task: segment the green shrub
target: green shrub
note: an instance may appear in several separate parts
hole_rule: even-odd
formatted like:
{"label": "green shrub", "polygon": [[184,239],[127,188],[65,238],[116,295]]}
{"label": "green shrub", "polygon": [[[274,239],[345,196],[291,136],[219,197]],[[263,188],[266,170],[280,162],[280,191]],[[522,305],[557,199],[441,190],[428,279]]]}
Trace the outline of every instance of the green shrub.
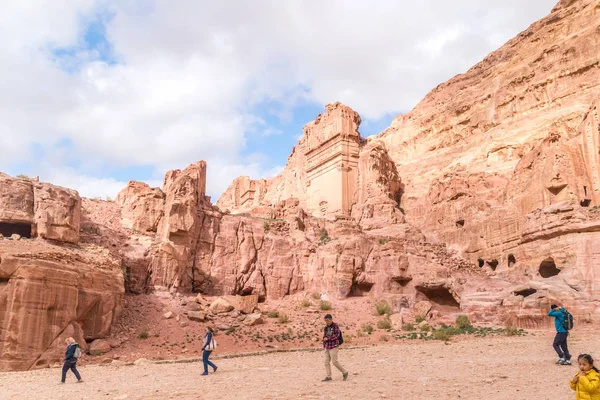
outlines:
{"label": "green shrub", "polygon": [[138,338],[143,339],[147,339],[149,336],[148,328],[147,327],[143,327],[138,336]]}
{"label": "green shrub", "polygon": [[388,243],[388,239],[384,238],[380,238],[382,239],[379,239],[379,243],[380,245],[384,245]]}
{"label": "green shrub", "polygon": [[267,315],[268,318],[278,318],[280,314],[279,315],[279,311],[276,310],[272,310],[268,312]]}
{"label": "green shrub", "polygon": [[387,335],[383,335],[378,339],[383,342],[388,342],[390,339],[391,338]]}
{"label": "green shrub", "polygon": [[461,315],[456,318],[456,325],[458,329],[463,329],[467,328],[471,326],[468,316],[464,315]]}
{"label": "green shrub", "polygon": [[265,233],[268,233],[269,232],[271,227],[270,228],[270,224],[266,221],[264,221],[263,226]]}
{"label": "green shrub", "polygon": [[423,332],[428,332],[430,330],[430,326],[426,324],[423,325],[418,328]]}
{"label": "green shrub", "polygon": [[331,241],[331,239],[328,234],[327,230],[324,228],[322,228],[320,232],[320,239],[318,243],[319,246],[323,245]]}
{"label": "green shrub", "polygon": [[442,326],[442,327],[438,329],[433,332],[433,338],[437,340],[448,341],[451,337],[455,335],[456,333],[455,329],[452,327],[446,326]]}
{"label": "green shrub", "polygon": [[311,302],[307,299],[304,299],[301,304],[303,308],[304,307],[309,307],[311,306]]}
{"label": "green shrub", "polygon": [[316,300],[320,300],[321,295],[320,294],[315,292],[316,293],[312,293],[312,298]]}
{"label": "green shrub", "polygon": [[379,320],[377,324],[378,329],[382,329],[386,330],[391,329],[392,325],[390,320],[389,318],[386,318]]}
{"label": "green shrub", "polygon": [[333,309],[332,308],[332,303],[327,301],[321,300],[320,305],[320,309],[324,311]]}
{"label": "green shrub", "polygon": [[284,313],[280,313],[279,316],[279,323],[284,324],[289,322],[289,317],[288,315]]}
{"label": "green shrub", "polygon": [[19,174],[15,176],[17,177],[15,178],[24,179],[30,179],[30,177],[24,174]]}
{"label": "green shrub", "polygon": [[385,301],[381,301],[377,303],[376,302],[375,308],[376,306],[376,311],[377,315],[381,316],[382,315],[390,315],[393,313],[391,308],[387,302]]}
{"label": "green shrub", "polygon": [[416,330],[414,329],[416,329],[414,325],[409,323],[405,323],[402,328],[404,331],[408,331],[411,332]]}
{"label": "green shrub", "polygon": [[362,325],[362,330],[367,333],[371,335],[374,329],[373,326],[369,323],[366,323]]}
{"label": "green shrub", "polygon": [[417,316],[415,320],[417,324],[419,324],[425,320],[425,318],[424,318],[420,316],[418,318]]}

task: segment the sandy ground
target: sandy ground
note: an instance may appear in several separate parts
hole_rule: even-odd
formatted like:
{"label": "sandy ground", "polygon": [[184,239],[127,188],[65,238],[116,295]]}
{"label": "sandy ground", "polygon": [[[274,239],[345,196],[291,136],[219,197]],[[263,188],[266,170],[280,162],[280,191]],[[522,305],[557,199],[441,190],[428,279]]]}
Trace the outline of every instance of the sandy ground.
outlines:
{"label": "sandy ground", "polygon": [[[341,374],[334,370],[334,382],[320,382],[324,375],[322,352],[275,353],[267,355],[215,360],[220,370],[208,376],[201,376],[202,363],[155,364],[131,366],[91,365],[80,367],[85,383],[76,384],[73,375],[69,375],[66,385],[59,385],[60,370],[56,368],[24,372],[0,373],[0,399],[381,399],[474,399],[551,400],[574,399],[575,395],[568,386],[568,381],[575,371],[575,367],[554,366],[556,359],[551,347],[552,334],[538,332],[522,337],[467,338],[455,339],[448,344],[436,341],[381,345],[340,351],[340,360],[351,373],[347,382],[342,381]],[[570,346],[574,355],[589,351],[600,359],[600,344],[597,334],[574,332]]]}

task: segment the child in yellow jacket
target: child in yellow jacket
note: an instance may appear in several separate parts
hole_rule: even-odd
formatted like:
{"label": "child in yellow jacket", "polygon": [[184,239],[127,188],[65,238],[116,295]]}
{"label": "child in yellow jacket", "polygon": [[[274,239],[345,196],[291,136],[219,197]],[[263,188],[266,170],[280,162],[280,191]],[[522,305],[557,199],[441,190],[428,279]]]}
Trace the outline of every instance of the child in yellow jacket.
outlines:
{"label": "child in yellow jacket", "polygon": [[576,392],[576,400],[600,400],[600,374],[597,368],[593,366],[594,361],[590,354],[581,354],[578,358],[579,371],[570,382],[570,388]]}

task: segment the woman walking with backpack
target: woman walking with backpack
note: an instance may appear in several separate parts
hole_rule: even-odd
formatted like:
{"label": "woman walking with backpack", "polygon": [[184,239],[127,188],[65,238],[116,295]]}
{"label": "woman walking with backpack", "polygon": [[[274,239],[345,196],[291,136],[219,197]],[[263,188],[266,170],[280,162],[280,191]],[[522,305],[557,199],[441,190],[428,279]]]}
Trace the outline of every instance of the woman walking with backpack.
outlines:
{"label": "woman walking with backpack", "polygon": [[76,364],[78,359],[81,355],[81,351],[78,344],[72,337],[68,337],[65,341],[65,344],[67,344],[67,348],[65,354],[64,364],[62,370],[62,376],[61,383],[65,383],[67,371],[70,369],[74,374],[77,379],[78,383],[83,382],[80,375],[76,368]]}
{"label": "woman walking with backpack", "polygon": [[208,368],[209,364],[213,369],[213,372],[216,372],[218,367],[208,360],[212,352],[216,347],[216,342],[213,336],[215,331],[211,327],[207,327],[207,330],[204,337],[204,344],[202,349],[203,351],[203,356],[204,372],[200,375],[208,375]]}

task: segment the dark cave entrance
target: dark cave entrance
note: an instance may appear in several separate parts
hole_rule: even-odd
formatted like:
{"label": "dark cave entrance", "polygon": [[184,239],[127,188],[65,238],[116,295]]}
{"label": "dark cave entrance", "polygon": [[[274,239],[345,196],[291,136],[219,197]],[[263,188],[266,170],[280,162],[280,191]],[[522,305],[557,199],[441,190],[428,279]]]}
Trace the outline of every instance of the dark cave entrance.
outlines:
{"label": "dark cave entrance", "polygon": [[539,274],[544,278],[549,278],[558,275],[561,271],[561,270],[557,268],[553,258],[548,258],[541,263],[539,269]]}
{"label": "dark cave entrance", "polygon": [[4,222],[0,222],[0,233],[5,237],[9,237],[13,235],[13,234],[17,234],[24,238],[32,238],[32,224],[22,223]]}

